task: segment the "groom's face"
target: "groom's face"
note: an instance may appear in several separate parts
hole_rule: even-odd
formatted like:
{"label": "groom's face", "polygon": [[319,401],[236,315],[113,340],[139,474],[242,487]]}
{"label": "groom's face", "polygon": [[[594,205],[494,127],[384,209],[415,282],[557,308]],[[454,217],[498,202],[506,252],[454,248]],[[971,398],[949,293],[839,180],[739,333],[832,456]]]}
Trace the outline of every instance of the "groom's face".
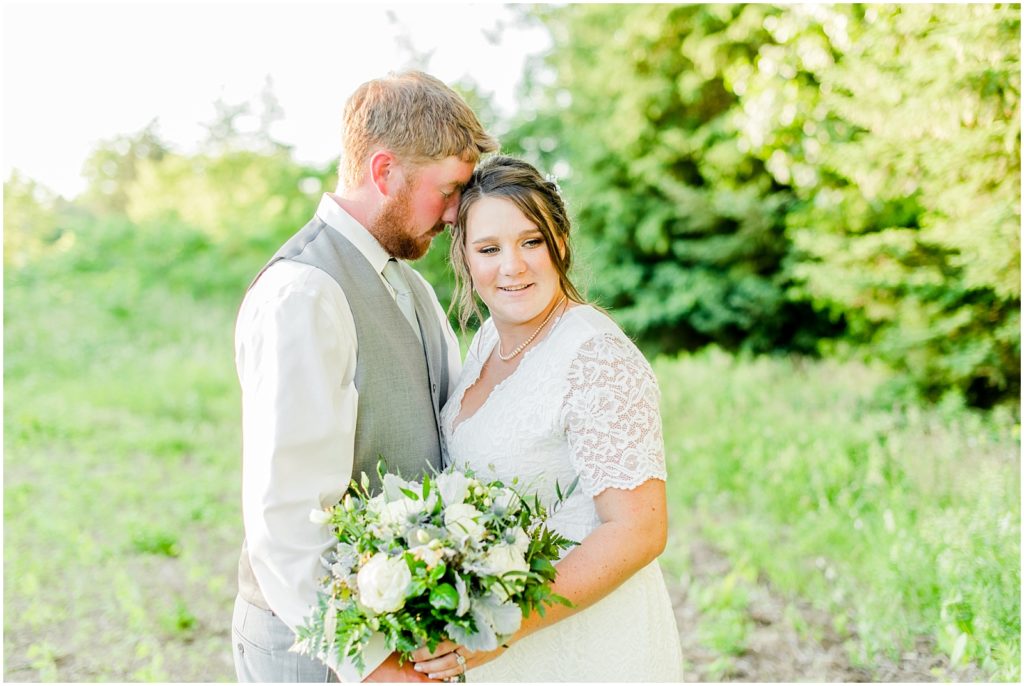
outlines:
{"label": "groom's face", "polygon": [[388,253],[400,259],[414,260],[423,256],[427,251],[433,238],[442,232],[446,225],[455,222],[461,191],[471,175],[475,165],[453,156],[446,159],[417,166],[405,165],[403,169],[403,182],[395,194],[386,200],[377,217],[373,232]]}

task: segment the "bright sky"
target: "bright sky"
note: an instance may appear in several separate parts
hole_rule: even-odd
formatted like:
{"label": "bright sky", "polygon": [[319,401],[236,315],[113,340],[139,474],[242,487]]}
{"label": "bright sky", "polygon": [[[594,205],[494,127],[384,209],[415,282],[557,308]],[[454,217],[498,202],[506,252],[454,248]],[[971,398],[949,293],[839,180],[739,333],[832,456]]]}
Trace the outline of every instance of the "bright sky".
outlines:
{"label": "bright sky", "polygon": [[486,92],[492,92],[501,111],[512,112],[525,56],[544,52],[551,43],[544,30],[519,26],[511,6],[495,3],[276,3],[210,2],[56,3],[35,1],[3,3],[3,179],[15,168],[68,198],[84,188],[80,166],[99,140],[137,131],[157,117],[161,136],[185,152],[206,134],[201,124],[213,119],[215,99],[256,102],[268,76],[285,115],[272,131],[277,140],[294,145],[298,159],[321,164],[337,155],[341,109],[347,96],[358,84],[392,70],[408,66],[409,52],[398,45],[400,35],[409,37],[416,52],[430,55],[426,70],[449,83],[468,75]]}

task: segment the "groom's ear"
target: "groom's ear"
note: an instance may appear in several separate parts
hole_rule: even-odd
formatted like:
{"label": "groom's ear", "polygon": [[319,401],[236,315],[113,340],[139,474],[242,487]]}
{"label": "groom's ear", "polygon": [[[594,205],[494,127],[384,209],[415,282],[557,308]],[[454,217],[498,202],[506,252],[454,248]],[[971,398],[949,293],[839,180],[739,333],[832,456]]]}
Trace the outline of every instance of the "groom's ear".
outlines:
{"label": "groom's ear", "polygon": [[378,150],[372,154],[369,162],[371,179],[374,185],[382,196],[390,196],[396,188],[397,161],[394,154],[387,150]]}

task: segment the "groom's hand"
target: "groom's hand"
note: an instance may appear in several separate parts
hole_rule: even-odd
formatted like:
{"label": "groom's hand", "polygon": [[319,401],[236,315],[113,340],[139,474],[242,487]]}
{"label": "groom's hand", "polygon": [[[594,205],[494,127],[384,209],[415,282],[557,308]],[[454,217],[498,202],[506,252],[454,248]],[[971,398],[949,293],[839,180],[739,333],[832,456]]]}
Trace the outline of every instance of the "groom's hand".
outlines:
{"label": "groom's hand", "polygon": [[394,651],[380,666],[364,679],[364,682],[432,682],[427,676],[416,671],[413,667],[414,662],[406,661],[404,665],[399,666],[398,653]]}

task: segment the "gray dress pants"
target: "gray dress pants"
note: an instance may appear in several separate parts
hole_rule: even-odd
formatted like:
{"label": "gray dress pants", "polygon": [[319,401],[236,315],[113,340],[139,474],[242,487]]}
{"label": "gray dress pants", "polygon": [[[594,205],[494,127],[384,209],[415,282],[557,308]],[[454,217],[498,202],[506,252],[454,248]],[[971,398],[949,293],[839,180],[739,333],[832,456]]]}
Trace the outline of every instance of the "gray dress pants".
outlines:
{"label": "gray dress pants", "polygon": [[288,651],[296,637],[290,628],[272,612],[253,605],[236,595],[232,623],[232,650],[237,677],[240,683],[254,683],[285,682],[289,683],[338,682],[336,674],[318,659]]}

